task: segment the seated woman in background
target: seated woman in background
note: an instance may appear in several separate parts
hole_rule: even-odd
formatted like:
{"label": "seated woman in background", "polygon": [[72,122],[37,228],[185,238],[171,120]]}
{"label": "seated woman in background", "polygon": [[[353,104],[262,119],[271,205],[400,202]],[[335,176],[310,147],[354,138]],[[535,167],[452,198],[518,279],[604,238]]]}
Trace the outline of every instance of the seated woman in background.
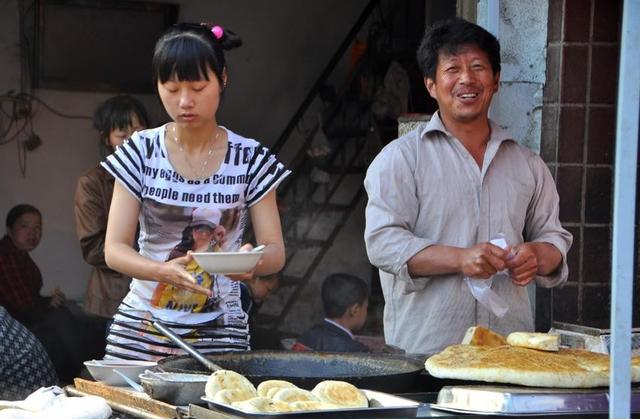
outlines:
{"label": "seated woman in background", "polygon": [[22,400],[39,388],[58,384],[58,380],[49,356],[38,339],[27,329],[10,315],[4,307],[0,305],[0,400]]}
{"label": "seated woman in background", "polygon": [[361,279],[353,275],[342,273],[338,273],[327,276],[322,285],[321,294],[325,318],[323,322],[314,326],[301,337],[292,349],[299,351],[357,352],[369,352],[368,348],[360,342],[354,339],[353,333],[359,331],[364,325],[367,319],[368,299],[369,294],[367,284]]}
{"label": "seated woman in background", "polygon": [[6,221],[7,234],[0,240],[0,304],[17,320],[26,326],[43,344],[53,363],[59,378],[66,384],[79,374],[83,361],[100,355],[100,343],[92,339],[90,319],[75,315],[65,306],[66,296],[58,289],[50,297],[44,297],[40,293],[43,283],[41,272],[29,255],[39,244],[42,232],[42,220],[40,210],[28,204],[15,205],[9,212]]}
{"label": "seated woman in background", "polygon": [[[114,179],[101,165],[97,164],[79,178],[77,183],[74,202],[77,236],[81,247],[84,260],[92,266],[84,301],[84,310],[98,316],[103,320],[101,326],[105,335],[107,325],[116,313],[117,308],[129,290],[130,278],[109,268],[104,260],[104,247],[108,216],[114,187]],[[99,133],[101,146],[109,155],[135,132],[147,128],[149,124],[147,113],[143,105],[136,99],[127,95],[118,95],[107,100],[97,108],[93,120],[94,127]]]}
{"label": "seated woman in background", "polygon": [[66,298],[63,292],[56,288],[51,296],[44,297],[39,294],[43,284],[40,271],[29,255],[30,251],[34,250],[40,242],[42,225],[40,210],[28,204],[20,204],[11,209],[7,216],[6,221],[7,234],[0,241],[0,302],[15,319],[22,322],[27,322],[49,308],[56,308],[64,305]]}

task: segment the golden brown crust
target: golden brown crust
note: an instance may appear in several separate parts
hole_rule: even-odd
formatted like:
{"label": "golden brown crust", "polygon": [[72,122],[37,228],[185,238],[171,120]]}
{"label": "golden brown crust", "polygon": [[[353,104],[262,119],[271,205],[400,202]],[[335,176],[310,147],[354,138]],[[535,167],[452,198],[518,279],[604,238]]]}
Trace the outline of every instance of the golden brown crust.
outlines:
{"label": "golden brown crust", "polygon": [[348,382],[332,380],[326,380],[317,384],[312,391],[313,394],[318,397],[319,400],[328,404],[335,405],[342,407],[359,408],[368,407],[368,400],[364,393],[356,387]]}
{"label": "golden brown crust", "polygon": [[469,328],[466,333],[463,339],[462,343],[465,344],[480,346],[499,346],[507,344],[507,340],[501,335],[492,331],[489,329],[482,326],[475,326]]}
{"label": "golden brown crust", "polygon": [[[430,374],[437,377],[515,384],[545,387],[583,388],[607,386],[609,382],[609,356],[581,350],[561,349],[557,352],[545,352],[527,348],[506,345],[497,347],[464,345],[455,345],[447,348],[442,352],[431,357],[425,363],[425,367]],[[632,362],[632,381],[636,382],[640,381],[640,357],[633,357]]]}

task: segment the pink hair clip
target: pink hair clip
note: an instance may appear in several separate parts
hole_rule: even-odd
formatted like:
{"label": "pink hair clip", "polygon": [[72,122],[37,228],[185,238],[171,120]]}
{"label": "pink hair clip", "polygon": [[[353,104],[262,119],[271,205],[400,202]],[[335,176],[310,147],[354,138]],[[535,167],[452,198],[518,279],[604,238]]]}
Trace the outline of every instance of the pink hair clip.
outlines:
{"label": "pink hair clip", "polygon": [[217,25],[211,29],[211,31],[217,40],[221,39],[224,33],[224,31],[222,27]]}

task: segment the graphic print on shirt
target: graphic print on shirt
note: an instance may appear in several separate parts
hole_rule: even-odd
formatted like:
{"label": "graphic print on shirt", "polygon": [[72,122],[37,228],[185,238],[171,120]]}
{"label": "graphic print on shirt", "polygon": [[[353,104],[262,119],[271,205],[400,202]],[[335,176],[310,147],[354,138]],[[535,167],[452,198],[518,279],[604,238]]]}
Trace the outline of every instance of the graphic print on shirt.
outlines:
{"label": "graphic print on shirt", "polygon": [[[240,208],[221,209],[210,207],[192,208],[191,219],[182,231],[181,241],[175,245],[167,257],[166,261],[185,256],[190,252],[221,251],[229,245],[234,237],[240,237],[236,233],[240,226]],[[193,259],[184,267],[193,278],[196,284],[212,290],[214,294],[209,298],[202,294],[195,293],[173,285],[159,282],[156,286],[151,299],[151,304],[156,307],[196,313],[214,311],[222,298],[219,287],[213,287],[217,280],[217,275],[212,276],[201,268]],[[179,209],[188,211],[189,207]]]}

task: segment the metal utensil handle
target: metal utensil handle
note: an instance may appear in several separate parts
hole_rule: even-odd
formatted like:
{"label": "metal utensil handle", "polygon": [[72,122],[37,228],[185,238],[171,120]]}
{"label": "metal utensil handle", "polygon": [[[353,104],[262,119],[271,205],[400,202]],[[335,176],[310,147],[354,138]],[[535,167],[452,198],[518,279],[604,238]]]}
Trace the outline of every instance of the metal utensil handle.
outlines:
{"label": "metal utensil handle", "polygon": [[137,391],[140,392],[144,392],[144,390],[142,386],[133,380],[117,369],[113,368],[112,371],[121,377],[126,383]]}
{"label": "metal utensil handle", "polygon": [[177,335],[166,326],[158,321],[154,321],[153,326],[162,333],[173,341],[179,346],[186,351],[204,365],[211,371],[217,371],[221,369],[221,367],[211,361],[204,356],[194,348]]}

